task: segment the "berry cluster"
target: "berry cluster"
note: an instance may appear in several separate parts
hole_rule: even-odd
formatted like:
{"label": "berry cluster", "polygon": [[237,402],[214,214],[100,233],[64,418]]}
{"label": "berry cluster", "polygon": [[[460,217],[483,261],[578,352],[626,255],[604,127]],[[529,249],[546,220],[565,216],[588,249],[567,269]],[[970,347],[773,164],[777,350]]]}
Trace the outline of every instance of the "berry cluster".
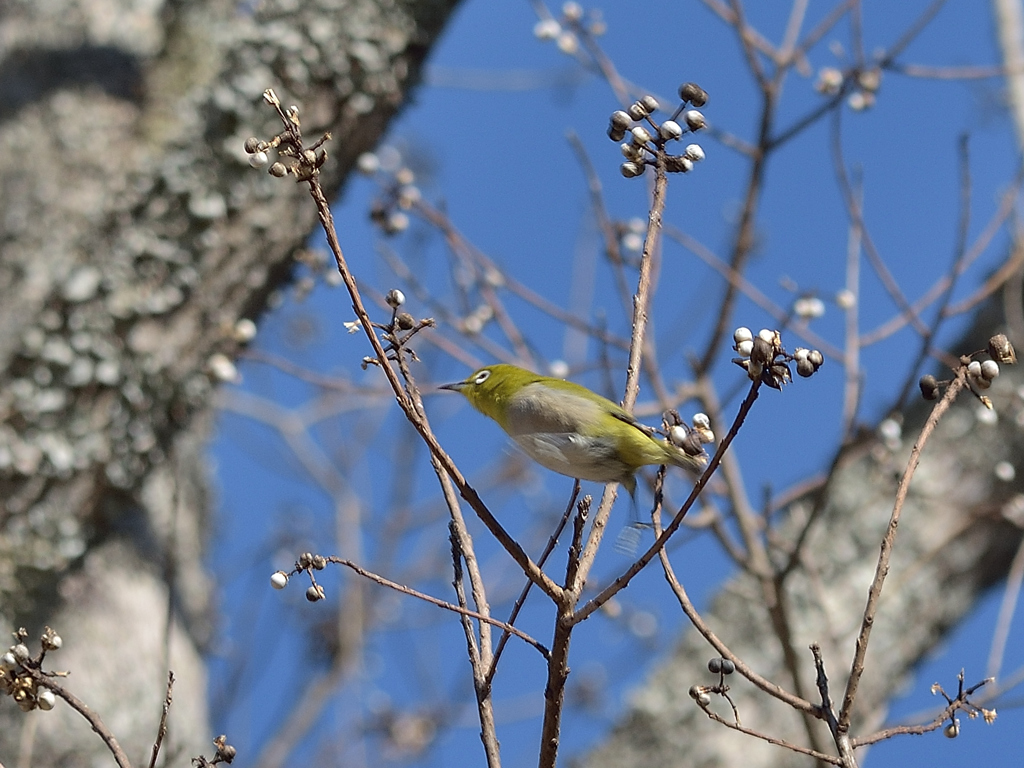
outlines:
{"label": "berry cluster", "polygon": [[37,708],[44,711],[52,710],[56,702],[56,696],[53,691],[38,682],[39,669],[46,652],[58,650],[62,645],[62,638],[47,626],[41,637],[41,653],[33,659],[25,641],[28,637],[27,630],[21,629],[14,634],[16,642],[4,654],[0,655],[0,694],[10,695],[21,710],[27,712]]}
{"label": "berry cluster", "polygon": [[707,708],[712,702],[711,694],[721,695],[732,704],[732,700],[728,696],[729,687],[725,682],[725,677],[732,674],[737,670],[735,664],[732,660],[722,657],[715,657],[708,661],[707,666],[710,673],[719,675],[719,683],[713,686],[695,685],[689,689],[689,695],[703,708]]}
{"label": "berry cluster", "polygon": [[268,150],[276,150],[278,156],[287,162],[279,160],[270,165],[268,172],[275,177],[283,177],[290,173],[294,175],[298,181],[308,180],[317,174],[320,168],[327,161],[327,151],[321,146],[330,139],[330,134],[326,134],[316,142],[308,147],[303,145],[298,106],[284,108],[273,89],[269,89],[264,92],[264,101],[275,108],[286,127],[281,133],[267,141],[252,137],[245,140],[244,149],[248,156],[250,166],[257,169],[265,167],[269,162]]}
{"label": "berry cluster", "polygon": [[[621,144],[621,151],[626,160],[620,167],[621,174],[629,179],[643,174],[647,166],[655,164],[658,153],[664,152],[668,142],[680,140],[686,132],[693,133],[706,127],[704,115],[696,108],[687,109],[687,105],[701,108],[707,101],[707,93],[696,84],[687,82],[679,87],[679,96],[682,101],[670,117],[659,124],[651,116],[659,107],[659,102],[653,96],[645,95],[626,110],[618,110],[612,113],[608,130],[609,139],[622,142],[629,135],[628,140]],[[680,155],[665,154],[665,171],[686,173],[693,169],[693,164],[704,159],[705,153],[699,144],[688,144]],[[680,117],[686,128],[678,122]]]}
{"label": "berry cluster", "polygon": [[304,595],[309,602],[316,602],[325,598],[325,592],[322,586],[316,583],[312,573],[313,570],[324,570],[329,562],[326,557],[309,553],[301,554],[294,570],[290,573],[280,570],[273,573],[271,577],[271,584],[274,589],[281,590],[286,587],[292,574],[302,571],[308,572],[313,582]]}
{"label": "berry cluster", "polygon": [[704,452],[703,445],[715,443],[715,436],[710,424],[710,418],[705,413],[695,413],[692,419],[694,425],[690,427],[684,423],[675,410],[669,412],[665,421],[664,428],[670,442],[691,456],[701,456]]}
{"label": "berry cluster", "polygon": [[798,374],[802,377],[810,377],[820,368],[824,361],[822,353],[817,350],[797,347],[792,354],[787,353],[782,346],[780,331],[762,328],[755,337],[749,328],[739,327],[734,332],[734,350],[741,356],[732,361],[746,370],[751,380],[757,380],[777,390],[793,380],[788,363],[795,362]]}
{"label": "berry cluster", "polygon": [[[979,352],[961,359],[967,368],[967,379],[973,392],[978,395],[987,407],[992,407],[987,397],[981,395],[980,392],[989,389],[1000,373],[1000,364],[1012,365],[1016,363],[1016,354],[1011,342],[1004,334],[997,334],[989,339],[987,350],[990,359],[981,361],[971,358],[984,352]],[[939,381],[932,374],[925,374],[919,381],[919,386],[924,399],[933,401],[939,399],[941,387],[948,385],[949,381]]]}

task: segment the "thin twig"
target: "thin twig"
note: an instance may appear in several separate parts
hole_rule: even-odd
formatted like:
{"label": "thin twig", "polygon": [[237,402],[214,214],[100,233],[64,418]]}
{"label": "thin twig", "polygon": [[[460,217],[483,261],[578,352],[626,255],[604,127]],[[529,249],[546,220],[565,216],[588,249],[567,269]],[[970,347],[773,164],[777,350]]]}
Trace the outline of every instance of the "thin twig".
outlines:
{"label": "thin twig", "polygon": [[1019,274],[1021,267],[1024,263],[1024,250],[1015,244],[1011,253],[998,269],[986,278],[981,286],[973,293],[964,299],[946,308],[945,314],[950,317],[966,313],[987,299],[997,291],[1012,281],[1013,278]]}
{"label": "thin twig", "polygon": [[475,611],[455,605],[391,580],[367,570],[346,559],[334,556],[330,556],[325,559],[332,563],[344,566],[352,570],[361,576],[381,585],[410,596],[417,598],[441,608],[470,617],[508,632],[520,638],[537,649],[546,659],[550,656],[547,648],[524,632],[507,623]]}
{"label": "thin twig", "polygon": [[[789,61],[795,51],[801,28],[805,19],[809,0],[795,0],[792,5],[782,43],[779,48],[780,60]],[[779,74],[785,70],[781,65],[778,69]]]}
{"label": "thin twig", "polygon": [[883,67],[894,61],[928,25],[946,3],[946,0],[935,0],[932,4],[922,12],[918,18],[912,23],[888,50],[880,63]]}
{"label": "thin twig", "polygon": [[792,315],[769,298],[750,281],[724,261],[705,245],[684,231],[668,223],[665,227],[666,236],[676,241],[721,275],[727,282],[735,287],[754,303],[766,311],[779,325],[779,330],[789,330],[820,351],[826,356],[839,361],[843,360],[842,350],[814,332],[805,323],[792,323]]}
{"label": "thin twig", "polygon": [[[554,548],[572,512],[581,489],[580,481],[576,479],[574,483],[569,502],[554,531],[550,536],[544,549],[537,561],[539,567],[543,567]],[[496,672],[498,663],[511,633],[503,632],[496,646],[493,657],[485,679],[486,684],[490,685]],[[510,626],[514,624],[533,586],[533,581],[527,580],[520,594],[515,602],[507,622]]]}
{"label": "thin twig", "polygon": [[454,518],[449,524],[454,576],[452,583],[457,595],[461,614],[460,619],[466,639],[468,655],[474,678],[474,686],[481,729],[480,734],[489,768],[500,768],[500,749],[497,737],[490,687],[485,683],[486,669],[489,661],[482,658],[481,649],[477,644],[470,616],[466,612],[466,600],[462,567],[463,554],[460,548],[460,535],[458,523]]}
{"label": "thin twig", "polygon": [[796,47],[795,54],[804,55],[836,26],[842,18],[846,14],[857,4],[858,0],[845,0],[829,11],[821,21],[805,35]]}
{"label": "thin twig", "polygon": [[743,53],[750,71],[757,81],[759,86],[763,93],[767,93],[771,87],[771,83],[758,56],[751,32],[751,28],[747,25],[740,0],[728,0],[733,14],[733,26],[740,42]]}
{"label": "thin twig", "polygon": [[591,324],[547,299],[502,270],[499,265],[467,240],[443,211],[421,200],[413,206],[413,210],[441,232],[452,243],[457,243],[467,256],[477,263],[487,272],[492,272],[500,277],[502,287],[524,301],[558,321],[566,324],[574,329],[621,349],[628,349],[628,343],[626,339],[596,328]]}
{"label": "thin twig", "polygon": [[843,765],[840,758],[794,744],[782,739],[768,735],[727,720],[706,707],[701,707],[705,714],[711,719],[729,728],[739,732],[759,739],[771,744],[785,748],[795,752],[813,757],[820,761],[835,765]]}
{"label": "thin twig", "polygon": [[[450,477],[444,470],[437,457],[432,455],[431,460],[450,514],[452,534],[456,541],[459,553],[464,561],[469,575],[472,594],[478,612],[486,617],[491,615],[484,581],[475,552],[472,537],[467,527]],[[488,752],[489,763],[493,768],[498,764],[497,739],[493,726],[493,715],[490,711],[490,702],[482,700],[489,697],[484,692],[485,669],[491,665],[492,659],[491,636],[488,623],[484,621],[479,628],[480,650],[480,664],[473,667],[480,702],[488,711],[485,716],[484,731],[492,743]],[[421,395],[408,366],[408,355],[404,354],[396,337],[389,336],[398,351],[396,357],[400,372],[406,384],[406,389],[418,416],[426,423],[427,419]]]}
{"label": "thin twig", "polygon": [[433,455],[452,479],[461,494],[488,529],[530,578],[549,595],[556,599],[560,598],[561,590],[528,556],[522,548],[491,513],[475,490],[466,480],[451,458],[440,445],[425,419],[421,418],[407,394],[384,349],[364,306],[354,277],[349,269],[338,240],[330,208],[317,179],[313,177],[308,184],[326,238],[350,297],[355,314],[374,351],[376,361],[387,379],[404,414],[420,435]]}
{"label": "thin twig", "polygon": [[[698,632],[714,649],[720,656],[733,662],[738,673],[759,689],[799,711],[814,714],[817,708],[810,702],[788,691],[760,675],[744,663],[742,659],[735,655],[707,624],[694,606],[685,589],[674,572],[666,548],[661,548],[658,553],[666,579],[682,610]],[[660,521],[655,518],[655,535],[661,535]]]}
{"label": "thin twig", "polygon": [[[858,63],[844,71],[841,86],[837,92],[770,138],[763,146],[763,151],[767,153],[776,149],[787,143],[809,127],[844,103],[858,74],[864,67],[862,45],[854,41],[852,46],[861,59]],[[851,36],[856,38],[856,30],[859,26],[858,16],[859,4],[858,0],[847,0],[831,12],[805,39],[797,50],[802,55],[815,43],[847,12],[853,10],[850,15],[852,31]],[[883,69],[898,69],[893,60],[908,42],[918,34],[937,9],[934,5],[923,13],[921,18],[910,28],[909,37],[904,36],[880,59],[878,66]],[[939,7],[946,0],[939,0]]]}
{"label": "thin twig", "polygon": [[820,645],[813,642],[810,646],[816,671],[816,682],[821,700],[818,716],[826,722],[832,735],[840,755],[841,761],[845,768],[857,768],[857,763],[850,740],[845,732],[840,732],[832,703],[826,671]]}
{"label": "thin twig", "polygon": [[[734,454],[725,454],[722,459],[721,474],[725,481],[735,520],[747,554],[741,562],[741,567],[757,580],[763,596],[766,609],[796,695],[802,699],[807,698],[800,675],[800,663],[794,643],[788,604],[782,578],[773,566],[762,533],[764,529],[762,517],[756,513],[746,493],[739,463]],[[806,731],[813,747],[820,750],[825,745],[817,743],[821,737],[811,715],[806,712],[801,712]],[[718,409],[713,389],[703,376],[705,398]]]}
{"label": "thin twig", "polygon": [[887,575],[900,517],[912,480],[924,448],[936,425],[958,395],[967,385],[966,371],[968,367],[964,363],[957,372],[956,377],[948,387],[943,398],[935,405],[914,445],[896,494],[894,506],[881,547],[874,578],[870,587],[845,693],[839,717],[838,727],[841,732],[848,733],[858,686],[864,671],[864,663],[871,631],[880,600],[884,582]]}
{"label": "thin twig", "polygon": [[[861,239],[862,235],[861,228],[857,221],[851,219],[847,247],[845,291],[852,299],[844,309],[845,326],[843,363],[844,373],[843,407],[841,421],[843,443],[847,442],[853,435],[861,396],[863,381],[860,369],[859,316],[861,295],[860,270]],[[859,176],[852,192],[858,204],[863,206],[863,189]]]}
{"label": "thin twig", "polygon": [[[752,158],[745,190],[744,201],[737,226],[729,264],[730,271],[738,275],[742,274],[747,261],[754,249],[756,219],[765,173],[777,97],[777,91],[769,90],[762,94],[763,100],[760,113],[757,149]],[[726,288],[716,319],[715,325],[705,345],[705,352],[700,356],[699,372],[710,372],[714,362],[727,346],[723,341],[726,337],[739,290],[732,282],[727,281]]]}
{"label": "thin twig", "polygon": [[939,729],[947,722],[958,707],[948,706],[929,723],[918,725],[905,725],[895,726],[882,730],[861,738],[851,739],[851,743],[856,747],[866,746],[901,735],[922,735]]}
{"label": "thin twig", "polygon": [[[603,197],[601,180],[592,163],[580,138],[573,132],[567,137],[576,155],[586,180],[592,208],[602,235],[606,257],[613,267],[612,274],[619,295],[625,299],[629,292],[625,282],[625,275],[622,267],[624,260],[621,250],[619,236],[607,212]],[[628,315],[629,306],[627,301],[625,307]]]}
{"label": "thin twig", "polygon": [[[1014,213],[1024,179],[1024,168],[1019,168],[1011,184],[1000,198],[999,206],[974,241],[962,260],[961,270],[967,270],[987,249],[1008,219]],[[946,308],[943,313],[947,318],[964,313],[996,290],[1014,275],[1024,256],[1020,249],[1015,248],[1002,266],[986,279],[982,286],[967,298]],[[860,345],[864,347],[877,343],[892,335],[907,324],[907,318],[900,314],[861,336]],[[945,272],[922,296],[912,304],[915,313],[920,313],[945,292],[953,276]]]}
{"label": "thin twig", "polygon": [[130,761],[115,737],[98,715],[94,712],[83,702],[41,671],[32,667],[26,666],[20,668],[38,684],[48,689],[62,699],[85,719],[95,733],[99,736],[113,756],[119,768],[131,768]]}
{"label": "thin twig", "polygon": [[[662,218],[665,208],[668,183],[664,152],[659,150],[655,167],[655,180],[648,222],[648,227],[642,252],[636,292],[633,301],[632,335],[626,373],[627,378],[621,407],[632,412],[639,392],[639,381],[642,365],[642,356],[652,293],[652,264],[655,251],[659,248],[662,234]],[[609,486],[602,497],[581,556],[575,582],[570,588],[578,598],[586,581],[603,537],[617,491],[614,486]]]}
{"label": "thin twig", "polygon": [[928,329],[906,297],[876,248],[864,222],[863,211],[847,175],[842,149],[841,112],[837,110],[834,115],[831,146],[835,173],[849,216],[859,230],[864,250],[869,262],[889,295],[900,311],[922,337],[926,336]]}
{"label": "thin twig", "polygon": [[978,689],[993,682],[993,678],[987,678],[972,686],[964,688],[964,673],[962,669],[958,675],[958,692],[955,698],[951,697],[936,683],[932,689],[932,693],[941,693],[947,701],[947,707],[930,722],[922,725],[901,725],[882,730],[862,738],[850,739],[851,746],[856,747],[864,746],[899,735],[921,735],[938,729],[945,722],[952,719],[957,711],[965,711],[972,718],[981,713],[986,722],[991,723],[995,716],[994,711],[983,710],[973,701],[969,699]]}
{"label": "thin twig", "polygon": [[[773,43],[762,35],[755,28],[747,27],[747,35],[752,45],[774,61],[778,62],[782,58]],[[737,17],[734,11],[727,6],[720,0],[701,0],[711,11],[717,15],[726,23],[735,28],[737,23]]]}
{"label": "thin twig", "polygon": [[895,401],[897,407],[903,406],[916,384],[919,369],[928,357],[932,339],[936,337],[945,317],[945,312],[958,279],[966,269],[967,249],[967,241],[970,224],[971,202],[971,181],[968,136],[961,135],[959,146],[959,167],[960,175],[959,194],[960,212],[952,263],[947,273],[949,279],[939,301],[939,309],[935,320],[921,338],[921,343],[916,357],[909,369],[903,384]]}
{"label": "thin twig", "polygon": [[387,396],[390,392],[378,387],[367,387],[358,385],[346,378],[324,374],[299,365],[284,357],[259,348],[247,348],[239,351],[239,357],[261,363],[273,367],[298,380],[307,382],[319,388],[331,390],[350,395]]}
{"label": "thin twig", "polygon": [[1021,541],[1010,568],[992,640],[987,667],[987,676],[997,678],[1002,665],[1007,641],[1024,579],[1024,540]]}
{"label": "thin twig", "polygon": [[947,66],[937,66],[893,63],[886,66],[887,70],[915,78],[945,80],[975,80],[997,78],[1001,78],[1011,74],[1015,74],[1011,68],[999,65]]}
{"label": "thin twig", "polygon": [[[572,630],[576,623],[574,611],[596,557],[617,493],[617,484],[607,484],[581,555],[571,559],[561,600],[556,599],[558,610],[546,685],[539,765],[543,768],[555,768],[566,682],[569,674],[568,653]],[[663,150],[656,154],[654,189],[641,259],[636,293],[633,300],[633,321],[626,383],[621,406],[631,412],[638,395],[648,316],[652,295],[654,257],[660,243],[667,188],[667,173],[665,169],[665,154]],[[582,527],[577,532],[582,535]]]}
{"label": "thin twig", "polygon": [[165,696],[160,721],[158,727],[157,736],[153,745],[149,768],[155,768],[158,757],[162,744],[167,732],[167,721],[172,701],[172,692],[174,681],[174,676],[173,672],[169,671]]}

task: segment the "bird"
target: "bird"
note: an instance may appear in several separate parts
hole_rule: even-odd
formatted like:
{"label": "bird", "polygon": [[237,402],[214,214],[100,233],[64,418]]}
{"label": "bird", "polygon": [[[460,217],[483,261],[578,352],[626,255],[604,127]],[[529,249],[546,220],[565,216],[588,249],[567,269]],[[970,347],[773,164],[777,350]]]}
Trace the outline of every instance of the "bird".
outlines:
{"label": "bird", "polygon": [[692,454],[664,439],[654,436],[654,430],[642,424],[630,413],[617,404],[581,385],[562,379],[540,375],[510,364],[495,364],[480,368],[464,380],[443,385],[439,388],[462,393],[475,409],[497,422],[530,458],[552,471],[578,479],[604,483],[619,482],[635,497],[636,471],[644,465],[673,465],[699,472],[708,459],[698,440],[688,442]]}

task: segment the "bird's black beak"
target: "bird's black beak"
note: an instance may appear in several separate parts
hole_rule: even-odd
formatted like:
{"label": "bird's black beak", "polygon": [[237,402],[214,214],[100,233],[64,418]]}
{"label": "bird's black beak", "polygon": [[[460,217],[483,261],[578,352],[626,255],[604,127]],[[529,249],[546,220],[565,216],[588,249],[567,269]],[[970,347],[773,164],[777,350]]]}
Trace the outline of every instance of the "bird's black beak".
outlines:
{"label": "bird's black beak", "polygon": [[459,392],[466,386],[467,382],[463,381],[441,385],[439,389],[452,391]]}

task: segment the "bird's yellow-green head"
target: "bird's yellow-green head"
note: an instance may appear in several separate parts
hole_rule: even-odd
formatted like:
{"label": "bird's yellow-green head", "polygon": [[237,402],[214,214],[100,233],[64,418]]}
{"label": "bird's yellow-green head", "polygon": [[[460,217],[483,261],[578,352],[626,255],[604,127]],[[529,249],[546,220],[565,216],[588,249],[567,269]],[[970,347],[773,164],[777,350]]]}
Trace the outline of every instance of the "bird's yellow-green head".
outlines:
{"label": "bird's yellow-green head", "polygon": [[640,466],[667,464],[698,470],[707,462],[706,454],[692,455],[654,434],[620,406],[582,386],[565,380],[540,375],[512,365],[498,364],[479,369],[462,381],[441,387],[462,393],[476,409],[497,422],[531,458],[549,469],[571,477],[599,482],[622,482],[632,494],[635,488],[635,473]]}
{"label": "bird's yellow-green head", "polygon": [[505,364],[496,364],[477,370],[463,381],[444,385],[440,388],[460,392],[479,411],[496,421],[508,432],[506,419],[509,403],[515,395],[530,384],[547,378],[516,366]]}

